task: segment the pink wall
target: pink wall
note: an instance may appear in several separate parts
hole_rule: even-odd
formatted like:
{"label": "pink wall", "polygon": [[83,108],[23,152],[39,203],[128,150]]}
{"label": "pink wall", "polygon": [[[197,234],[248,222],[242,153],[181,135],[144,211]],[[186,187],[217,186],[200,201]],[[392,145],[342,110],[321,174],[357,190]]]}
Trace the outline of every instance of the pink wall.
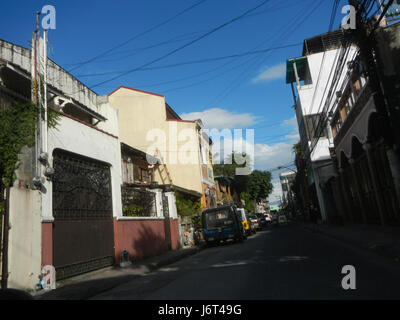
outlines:
{"label": "pink wall", "polygon": [[53,265],[53,223],[51,222],[43,222],[42,225],[42,250],[41,254],[42,266],[49,265]]}
{"label": "pink wall", "polygon": [[171,237],[171,248],[172,250],[176,250],[180,248],[181,247],[180,242],[179,229],[179,225],[178,220],[170,219],[170,225],[171,233],[170,231]]}
{"label": "pink wall", "polygon": [[[118,220],[114,217],[114,231],[115,253],[116,263],[119,263],[121,255],[124,250],[128,251],[132,260],[137,260],[163,253],[167,250],[167,242],[165,238],[165,225],[164,220]],[[179,247],[179,241],[178,224],[177,220],[171,219],[171,242],[173,251]]]}
{"label": "pink wall", "polygon": [[[119,221],[114,218],[114,239],[116,263],[119,263],[122,251],[127,250],[132,260],[137,260],[163,253],[167,250],[165,235],[165,225],[164,220],[137,220]],[[53,223],[45,221],[42,225],[42,265],[53,265]],[[178,220],[170,219],[171,249],[176,250],[180,248],[180,241]]]}

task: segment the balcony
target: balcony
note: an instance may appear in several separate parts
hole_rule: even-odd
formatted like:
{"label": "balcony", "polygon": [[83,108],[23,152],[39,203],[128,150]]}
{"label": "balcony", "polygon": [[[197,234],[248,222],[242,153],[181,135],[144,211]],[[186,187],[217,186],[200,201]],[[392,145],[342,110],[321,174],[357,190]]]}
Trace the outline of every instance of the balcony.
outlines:
{"label": "balcony", "polygon": [[[374,94],[368,82],[362,89],[359,95],[350,111],[342,124],[342,125],[336,136],[334,138],[334,145],[337,146],[340,144],[362,111],[367,104],[370,99],[373,99]],[[339,106],[341,102],[340,100]]]}

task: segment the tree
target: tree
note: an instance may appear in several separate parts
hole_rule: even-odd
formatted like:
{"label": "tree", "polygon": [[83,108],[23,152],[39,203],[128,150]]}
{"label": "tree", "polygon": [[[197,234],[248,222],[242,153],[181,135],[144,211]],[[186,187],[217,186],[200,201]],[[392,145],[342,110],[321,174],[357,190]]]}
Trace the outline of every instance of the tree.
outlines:
{"label": "tree", "polygon": [[[251,168],[252,161],[250,155],[243,153],[238,153],[233,152],[233,153],[226,157],[223,164],[214,164],[213,166],[214,176],[220,176],[233,177],[234,181],[232,186],[239,195],[247,190],[247,186],[249,179],[249,175],[236,175],[236,168]],[[245,158],[245,163],[241,164],[237,164],[235,160],[241,158],[239,157]]]}
{"label": "tree", "polygon": [[179,191],[175,191],[176,202],[177,210],[179,215],[184,216],[190,217],[196,214],[201,212],[202,208],[201,203],[199,199],[191,199],[180,192]]}
{"label": "tree", "polygon": [[272,193],[273,187],[271,180],[271,172],[267,171],[254,170],[249,177],[249,182],[247,187],[247,191],[252,199],[258,201],[265,199]]}

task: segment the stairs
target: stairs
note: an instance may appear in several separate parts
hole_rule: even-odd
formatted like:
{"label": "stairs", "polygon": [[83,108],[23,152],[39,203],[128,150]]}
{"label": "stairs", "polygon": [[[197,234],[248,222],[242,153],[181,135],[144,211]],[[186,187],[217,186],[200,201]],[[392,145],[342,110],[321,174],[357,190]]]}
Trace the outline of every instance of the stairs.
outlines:
{"label": "stairs", "polygon": [[163,177],[163,173],[165,172],[168,179],[170,185],[173,185],[173,183],[169,172],[166,164],[163,158],[159,149],[157,147],[156,151],[156,155],[155,155],[161,162],[161,164],[160,164],[162,168],[161,171],[159,168],[160,175],[162,180],[164,180]]}

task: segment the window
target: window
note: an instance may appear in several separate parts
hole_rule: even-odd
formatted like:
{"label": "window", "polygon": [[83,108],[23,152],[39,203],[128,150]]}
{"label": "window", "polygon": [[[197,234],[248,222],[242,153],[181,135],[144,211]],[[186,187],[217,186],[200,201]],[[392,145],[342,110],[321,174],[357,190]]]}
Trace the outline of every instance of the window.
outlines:
{"label": "window", "polygon": [[317,133],[316,130],[323,131],[321,132],[319,137],[328,137],[328,135],[327,128],[325,127],[321,130],[321,127],[318,128],[318,126],[322,126],[321,125],[324,120],[321,116],[321,113],[317,114],[309,115],[304,116],[306,129],[308,134],[308,138],[310,141],[314,138],[317,138],[318,131]]}

